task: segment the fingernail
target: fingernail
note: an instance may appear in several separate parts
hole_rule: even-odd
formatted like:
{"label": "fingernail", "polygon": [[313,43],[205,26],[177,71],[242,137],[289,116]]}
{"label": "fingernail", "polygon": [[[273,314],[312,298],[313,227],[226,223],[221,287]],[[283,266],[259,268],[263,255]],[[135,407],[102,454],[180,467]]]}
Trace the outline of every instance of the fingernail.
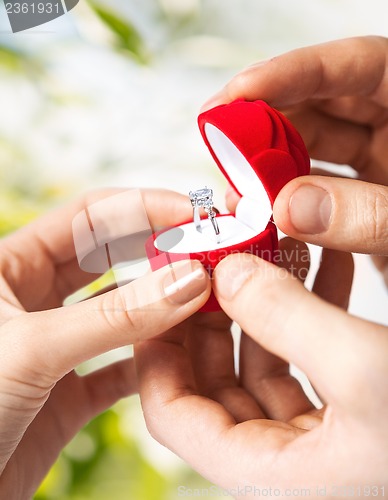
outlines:
{"label": "fingernail", "polygon": [[163,285],[165,297],[174,305],[184,305],[200,295],[206,290],[208,282],[208,277],[206,271],[200,263],[188,262],[181,262],[173,265],[163,281]]}
{"label": "fingernail", "polygon": [[271,58],[263,60],[262,60],[252,64],[247,67],[247,69],[255,69],[265,65],[270,62],[274,60],[276,58]]}
{"label": "fingernail", "polygon": [[298,232],[308,234],[320,234],[328,229],[330,222],[332,207],[331,197],[327,191],[319,187],[307,184],[304,184],[295,191],[290,200],[289,207],[289,213],[292,224]]}
{"label": "fingernail", "polygon": [[260,267],[257,261],[254,260],[252,256],[245,254],[241,254],[237,256],[233,256],[233,262],[230,257],[226,259],[216,268],[214,286],[216,294],[218,297],[227,301],[231,301],[248,280]]}

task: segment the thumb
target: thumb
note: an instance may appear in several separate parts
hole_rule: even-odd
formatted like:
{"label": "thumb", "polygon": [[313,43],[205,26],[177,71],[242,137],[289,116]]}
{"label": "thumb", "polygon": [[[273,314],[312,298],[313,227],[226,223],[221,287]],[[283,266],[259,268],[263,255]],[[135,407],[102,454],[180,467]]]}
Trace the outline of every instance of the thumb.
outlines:
{"label": "thumb", "polygon": [[20,315],[3,326],[1,338],[1,360],[2,372],[8,365],[9,373],[14,374],[19,366],[24,374],[35,374],[36,378],[34,385],[47,386],[54,383],[77,365],[91,358],[110,350],[158,335],[178,324],[198,310],[206,301],[210,293],[210,280],[206,271],[198,261],[182,261],[163,268],[115,290],[77,304],[48,311]]}
{"label": "thumb", "polygon": [[314,294],[307,291],[300,282],[285,270],[249,254],[227,256],[217,267],[213,275],[215,292],[221,306],[230,318],[237,322],[243,331],[268,351],[297,366],[305,372],[324,399],[330,403],[364,411],[365,399],[360,397],[361,392],[366,393],[365,398],[369,399],[371,390],[365,380],[365,369],[360,368],[360,359],[364,366],[373,366],[377,373],[381,369],[385,374],[387,341],[385,328],[350,316],[339,308],[325,302]]}
{"label": "thumb", "polygon": [[388,255],[388,187],[355,180],[316,176],[308,176],[295,179],[288,183],[279,194],[274,204],[274,216],[277,226],[289,236],[324,247],[343,251],[384,255]]}

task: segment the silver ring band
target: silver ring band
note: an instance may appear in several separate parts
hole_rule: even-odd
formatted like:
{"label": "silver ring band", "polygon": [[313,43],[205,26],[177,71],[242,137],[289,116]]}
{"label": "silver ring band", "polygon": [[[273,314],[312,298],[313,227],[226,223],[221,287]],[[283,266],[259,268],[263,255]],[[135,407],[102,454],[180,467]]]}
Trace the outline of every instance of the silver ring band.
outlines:
{"label": "silver ring band", "polygon": [[190,199],[193,209],[193,220],[197,231],[202,233],[201,219],[199,211],[200,207],[203,207],[208,216],[208,218],[211,222],[217,239],[217,243],[220,243],[220,232],[217,220],[216,219],[216,212],[214,211],[213,198],[213,190],[206,187],[195,191],[190,191],[189,194]]}

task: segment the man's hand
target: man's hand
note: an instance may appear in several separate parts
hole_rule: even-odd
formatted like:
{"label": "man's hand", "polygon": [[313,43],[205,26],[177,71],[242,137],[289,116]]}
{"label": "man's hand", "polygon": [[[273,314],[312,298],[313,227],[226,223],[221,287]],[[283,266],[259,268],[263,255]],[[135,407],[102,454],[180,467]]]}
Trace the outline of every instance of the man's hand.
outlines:
{"label": "man's hand", "polygon": [[[314,175],[293,180],[278,195],[274,208],[275,221],[282,230],[295,238],[333,249],[323,251],[323,260],[312,293],[306,291],[298,280],[271,264],[247,254],[229,256],[218,265],[213,276],[215,293],[226,315],[207,316],[197,315],[157,339],[143,342],[135,348],[142,402],[149,429],[156,438],[179,455],[215,484],[231,490],[242,498],[255,497],[254,490],[278,489],[280,495],[307,488],[311,498],[319,497],[317,488],[325,488],[325,496],[383,496],[388,485],[388,411],[388,331],[383,326],[364,321],[346,314],[352,276],[350,256],[337,250],[387,255],[388,106],[388,41],[382,38],[369,37],[341,41],[298,50],[251,67],[233,79],[203,110],[241,98],[249,100],[262,99],[286,113],[300,132],[313,158],[353,166],[360,180],[328,178]],[[289,371],[290,362],[306,373],[326,406],[321,410],[315,410]],[[238,377],[233,364],[233,344],[229,330],[232,319],[243,329]],[[232,210],[238,200],[235,193],[228,191],[228,204]],[[290,267],[287,258],[282,266]]]}
{"label": "man's hand", "polygon": [[[317,488],[326,488],[325,496],[351,495],[359,486],[362,496],[369,494],[364,488],[373,488],[373,496],[384,497],[383,487],[388,488],[388,428],[388,369],[386,361],[388,353],[388,331],[384,327],[355,318],[345,313],[352,279],[352,260],[348,254],[325,249],[323,262],[314,286],[316,294],[308,292],[292,275],[254,256],[245,254],[229,256],[220,263],[214,273],[215,293],[226,315],[197,315],[157,339],[142,342],[136,348],[136,362],[143,408],[150,432],[156,439],[179,455],[213,483],[228,490],[237,498],[256,498],[261,491],[272,489],[278,497],[308,489],[310,498],[318,498]],[[317,411],[304,394],[299,384],[289,373],[289,363],[293,363],[306,373],[326,406]],[[229,330],[232,319],[242,327],[239,375],[235,374],[232,339]],[[287,258],[283,265],[291,267]]]}
{"label": "man's hand", "polygon": [[[206,103],[203,109],[230,102],[238,98],[250,100],[262,99],[286,113],[303,137],[310,155],[313,159],[351,166],[356,170],[358,179],[366,182],[347,179],[324,178],[316,175],[292,180],[279,194],[274,206],[274,219],[279,228],[291,237],[330,248],[381,255],[385,255],[384,246],[388,238],[388,81],[388,40],[380,37],[362,37],[336,41],[311,47],[302,48],[247,68],[231,80],[224,89]],[[388,285],[388,259],[375,258],[378,268],[385,274]],[[229,190],[228,205],[232,210],[237,201],[236,194]]]}

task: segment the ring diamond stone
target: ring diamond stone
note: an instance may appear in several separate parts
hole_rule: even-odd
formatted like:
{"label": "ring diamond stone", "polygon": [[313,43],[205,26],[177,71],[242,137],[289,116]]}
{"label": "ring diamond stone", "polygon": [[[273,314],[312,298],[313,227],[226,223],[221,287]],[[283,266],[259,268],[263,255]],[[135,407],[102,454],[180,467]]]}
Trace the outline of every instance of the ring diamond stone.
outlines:
{"label": "ring diamond stone", "polygon": [[190,199],[193,209],[193,218],[196,229],[198,232],[202,233],[202,229],[200,216],[199,209],[203,207],[208,216],[208,218],[211,222],[217,239],[217,243],[221,242],[220,241],[220,233],[218,224],[216,218],[216,213],[214,209],[213,198],[213,190],[207,187],[194,191],[190,191],[189,194]]}

